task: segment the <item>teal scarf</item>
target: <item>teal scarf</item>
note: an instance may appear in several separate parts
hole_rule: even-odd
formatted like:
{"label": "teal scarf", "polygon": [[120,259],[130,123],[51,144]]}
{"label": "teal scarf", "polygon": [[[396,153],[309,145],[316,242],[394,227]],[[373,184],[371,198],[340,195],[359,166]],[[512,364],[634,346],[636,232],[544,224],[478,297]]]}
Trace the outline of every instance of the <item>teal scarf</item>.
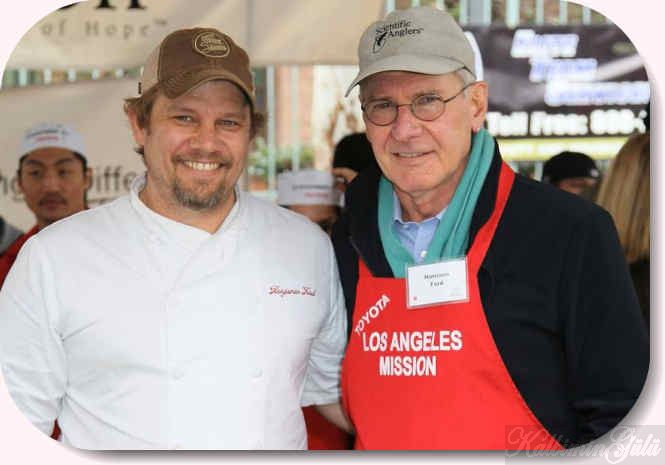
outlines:
{"label": "teal scarf", "polygon": [[[429,245],[424,263],[430,263],[463,256],[467,250],[469,239],[469,230],[472,216],[479,195],[492,161],[495,144],[494,140],[484,128],[473,135],[470,155],[464,173]],[[402,278],[406,275],[406,267],[415,263],[410,254],[402,245],[393,230],[393,184],[382,175],[379,186],[378,218],[380,237],[388,261],[395,277]]]}

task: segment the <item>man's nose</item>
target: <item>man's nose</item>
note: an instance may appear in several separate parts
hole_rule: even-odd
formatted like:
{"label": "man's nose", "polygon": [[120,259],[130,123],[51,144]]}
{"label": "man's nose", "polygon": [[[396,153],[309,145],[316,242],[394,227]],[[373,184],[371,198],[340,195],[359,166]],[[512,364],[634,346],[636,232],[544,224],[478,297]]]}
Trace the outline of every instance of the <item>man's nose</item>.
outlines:
{"label": "man's nose", "polygon": [[55,170],[47,169],[42,176],[41,183],[43,190],[48,191],[57,191],[60,189],[61,181],[58,174]]}
{"label": "man's nose", "polygon": [[198,126],[196,131],[191,140],[192,149],[193,148],[206,152],[211,152],[216,151],[218,143],[218,136],[216,130],[215,125],[210,123],[205,123]]}
{"label": "man's nose", "polygon": [[421,134],[422,130],[422,122],[414,116],[409,105],[404,105],[397,108],[397,115],[395,120],[392,124],[391,133],[394,139],[400,141],[405,141]]}

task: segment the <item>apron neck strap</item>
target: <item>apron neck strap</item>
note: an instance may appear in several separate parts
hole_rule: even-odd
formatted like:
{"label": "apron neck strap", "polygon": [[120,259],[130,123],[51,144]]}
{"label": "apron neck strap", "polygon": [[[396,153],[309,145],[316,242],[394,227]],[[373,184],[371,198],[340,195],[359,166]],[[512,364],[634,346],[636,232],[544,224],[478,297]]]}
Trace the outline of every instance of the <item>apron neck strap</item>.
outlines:
{"label": "apron neck strap", "polygon": [[372,277],[372,275],[364,261],[359,257],[358,261],[359,265],[359,278],[367,278]]}
{"label": "apron neck strap", "polygon": [[515,174],[511,168],[504,162],[502,162],[499,176],[499,180],[494,209],[490,217],[478,232],[469,251],[468,259],[469,267],[477,270],[483,261],[491,243],[504,210],[515,178]]}

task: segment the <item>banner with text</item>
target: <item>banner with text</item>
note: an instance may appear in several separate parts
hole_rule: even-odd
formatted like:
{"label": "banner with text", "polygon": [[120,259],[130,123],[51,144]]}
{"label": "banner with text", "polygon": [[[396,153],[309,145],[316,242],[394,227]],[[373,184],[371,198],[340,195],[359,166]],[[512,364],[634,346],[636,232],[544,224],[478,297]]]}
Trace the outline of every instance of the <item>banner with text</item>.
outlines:
{"label": "banner with text", "polygon": [[254,66],[284,63],[302,63],[355,64],[358,36],[367,25],[381,16],[383,11],[383,0],[344,1],[312,0],[200,0],[186,2],[179,0],[88,0],[59,9],[48,15],[32,27],[24,36],[10,58],[7,66],[13,68],[93,69],[129,68],[142,65],[151,49],[155,47],[165,35],[177,29],[201,26],[215,27],[230,35],[237,43],[247,49]]}
{"label": "banner with text", "polygon": [[543,159],[571,145],[598,158],[607,158],[613,155],[626,137],[634,132],[645,130],[643,119],[650,96],[649,82],[643,62],[632,43],[615,24],[546,26],[525,26],[514,29],[500,26],[466,28],[478,55],[476,62],[482,64],[481,76],[488,82],[490,99],[487,126],[490,133],[501,139],[502,153],[512,159]]}

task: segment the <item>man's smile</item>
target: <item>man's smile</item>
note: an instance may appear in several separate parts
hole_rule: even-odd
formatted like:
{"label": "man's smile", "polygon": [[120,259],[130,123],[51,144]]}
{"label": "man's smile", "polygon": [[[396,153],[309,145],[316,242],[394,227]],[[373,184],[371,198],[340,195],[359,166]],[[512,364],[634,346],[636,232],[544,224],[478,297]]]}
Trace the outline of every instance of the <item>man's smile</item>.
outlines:
{"label": "man's smile", "polygon": [[223,163],[209,162],[202,162],[185,160],[181,162],[186,166],[192,169],[200,171],[212,171],[217,169],[223,166]]}

